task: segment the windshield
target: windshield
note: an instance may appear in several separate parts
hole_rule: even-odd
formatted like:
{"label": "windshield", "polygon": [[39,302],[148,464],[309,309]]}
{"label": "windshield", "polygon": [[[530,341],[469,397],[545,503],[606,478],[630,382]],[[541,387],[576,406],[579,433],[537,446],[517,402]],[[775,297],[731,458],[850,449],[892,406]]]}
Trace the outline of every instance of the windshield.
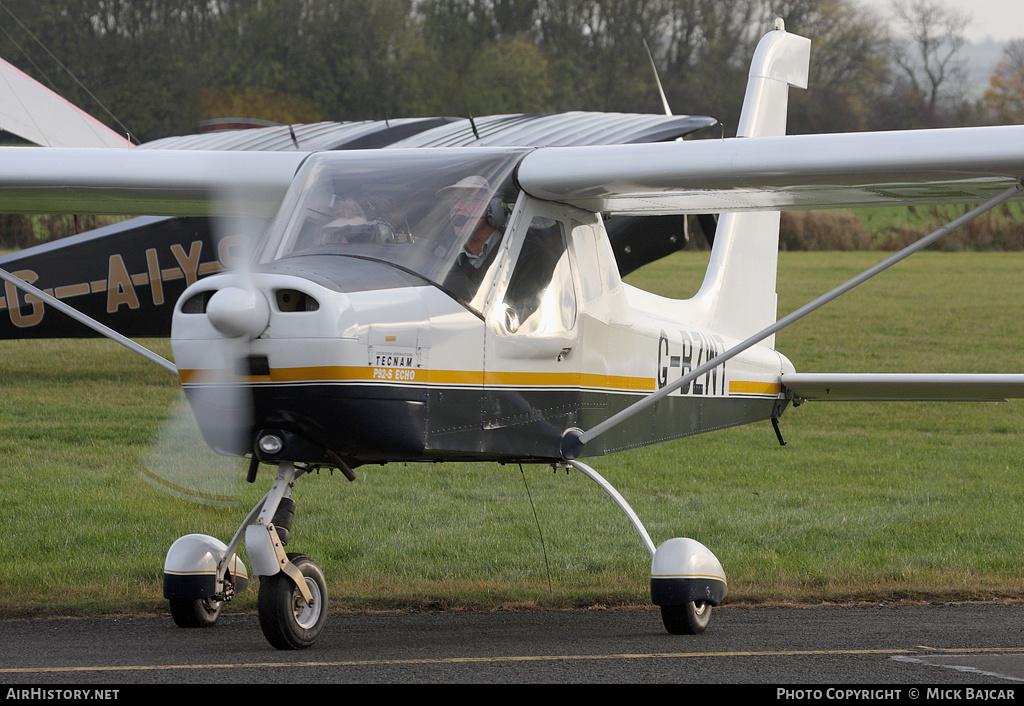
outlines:
{"label": "windshield", "polygon": [[414,273],[439,286],[469,305],[497,254],[510,210],[518,194],[511,175],[526,150],[386,150],[320,153],[312,156],[300,172],[256,256],[259,264],[310,256],[348,256],[387,262]]}

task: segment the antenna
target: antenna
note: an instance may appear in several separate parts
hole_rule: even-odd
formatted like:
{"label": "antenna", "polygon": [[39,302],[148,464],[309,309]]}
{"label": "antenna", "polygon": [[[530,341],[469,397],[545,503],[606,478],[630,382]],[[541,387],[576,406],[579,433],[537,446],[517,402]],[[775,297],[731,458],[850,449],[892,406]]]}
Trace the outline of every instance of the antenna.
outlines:
{"label": "antenna", "polygon": [[480,136],[472,114],[470,114],[469,119],[473,133],[476,139],[479,140]]}
{"label": "antenna", "polygon": [[653,55],[645,38],[643,42],[645,48],[654,74],[656,83],[666,115],[673,115],[663,88],[653,56]]}

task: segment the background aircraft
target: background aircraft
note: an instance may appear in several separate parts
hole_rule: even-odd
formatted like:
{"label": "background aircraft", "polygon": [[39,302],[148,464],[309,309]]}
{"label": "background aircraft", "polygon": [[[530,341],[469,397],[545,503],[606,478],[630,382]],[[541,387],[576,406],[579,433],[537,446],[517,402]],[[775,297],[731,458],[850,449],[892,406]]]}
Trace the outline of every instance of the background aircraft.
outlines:
{"label": "background aircraft", "polygon": [[[241,120],[211,121],[202,133],[156,140],[133,148],[130,143],[4,61],[0,65],[0,127],[35,143],[53,147],[116,147],[145,150],[264,151],[307,153],[312,151],[495,146],[633,144],[681,139],[717,124],[711,117],[578,112],[534,115],[518,114],[463,118],[445,117],[253,127],[240,128]],[[231,253],[217,249],[207,216],[149,217],[144,216],[0,257],[0,266],[73,306],[102,324],[134,338],[170,335],[171,307],[185,287],[202,277],[231,266]],[[641,222],[631,218],[617,218],[607,224],[622,274],[684,247],[689,236],[685,217],[667,216]],[[27,300],[11,284],[0,300],[0,339],[95,337],[97,331],[63,315],[47,315],[47,307],[31,296]]]}

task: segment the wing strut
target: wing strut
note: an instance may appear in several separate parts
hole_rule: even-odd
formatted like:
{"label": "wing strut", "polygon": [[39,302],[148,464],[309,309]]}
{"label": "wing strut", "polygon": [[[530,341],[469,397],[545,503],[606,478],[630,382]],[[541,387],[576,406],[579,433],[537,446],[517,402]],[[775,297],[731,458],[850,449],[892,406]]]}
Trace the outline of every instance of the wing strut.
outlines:
{"label": "wing strut", "polygon": [[47,304],[60,311],[138,354],[155,363],[174,374],[178,373],[176,366],[171,362],[101,323],[91,318],[56,298],[0,268],[0,278],[20,289],[38,298]]}
{"label": "wing strut", "polygon": [[668,395],[763,340],[913,254],[929,246],[952,231],[1019,194],[1024,188],[1019,181],[1014,186],[943,226],[835,288],[695,369],[670,384],[603,421],[586,432],[573,427],[563,432],[560,451],[564,460],[571,460],[578,458],[585,444],[641,411],[656,403]]}

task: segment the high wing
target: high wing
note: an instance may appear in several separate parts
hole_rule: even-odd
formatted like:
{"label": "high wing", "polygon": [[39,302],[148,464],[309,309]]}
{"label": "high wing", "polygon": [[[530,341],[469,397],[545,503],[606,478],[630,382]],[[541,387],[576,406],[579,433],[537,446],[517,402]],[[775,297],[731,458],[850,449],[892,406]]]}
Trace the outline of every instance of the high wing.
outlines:
{"label": "high wing", "polygon": [[989,127],[703,140],[665,144],[567,148],[560,150],[539,150],[524,159],[518,174],[522,187],[534,197],[566,203],[589,210],[620,214],[693,213],[812,209],[950,202],[980,202],[1006,189],[1024,177],[1024,126]]}
{"label": "high wing", "polygon": [[308,152],[218,152],[117,149],[4,147],[0,177],[0,211],[11,213],[53,213],[192,216],[213,214],[226,193],[244,194],[246,203],[260,213],[275,212],[297,168]]}
{"label": "high wing", "polygon": [[[537,148],[522,161],[517,176],[522,187],[533,196],[599,212],[630,214],[690,213],[837,208],[930,202],[977,203],[1019,182],[1024,175],[1024,126],[993,127],[729,139],[630,145]],[[15,213],[57,212],[168,215],[207,214],[219,188],[247,191],[264,200],[279,199],[306,152],[224,152],[135,150],[49,149],[6,147],[0,173],[0,211]]]}
{"label": "high wing", "polygon": [[[524,157],[516,174],[521,186],[530,195],[596,212],[632,215],[727,213],[931,203],[978,203],[1019,184],[1024,174],[1024,125],[971,128],[793,136],[758,136],[644,144],[538,147]],[[209,214],[224,188],[255,196],[253,205],[274,206],[279,200],[306,152],[219,152],[151,150],[85,150],[6,148],[0,166],[0,210],[11,212],[141,213],[175,215]],[[1023,395],[1019,376],[920,377],[787,375],[781,382],[800,399],[986,399]],[[795,86],[799,82],[783,75],[772,79]],[[733,300],[732,308],[753,303]]]}
{"label": "high wing", "polygon": [[[719,213],[932,203],[977,203],[1018,191],[1012,198],[1021,199],[1020,183],[1024,173],[1024,126],[991,127],[825,135],[752,137],[667,144],[535,151],[525,158],[517,174],[524,189],[533,196],[612,214]],[[1024,397],[1024,375],[1002,375],[789,373],[780,377],[786,393],[797,403],[807,400],[995,400]],[[737,247],[742,250],[743,235],[739,235]]]}

